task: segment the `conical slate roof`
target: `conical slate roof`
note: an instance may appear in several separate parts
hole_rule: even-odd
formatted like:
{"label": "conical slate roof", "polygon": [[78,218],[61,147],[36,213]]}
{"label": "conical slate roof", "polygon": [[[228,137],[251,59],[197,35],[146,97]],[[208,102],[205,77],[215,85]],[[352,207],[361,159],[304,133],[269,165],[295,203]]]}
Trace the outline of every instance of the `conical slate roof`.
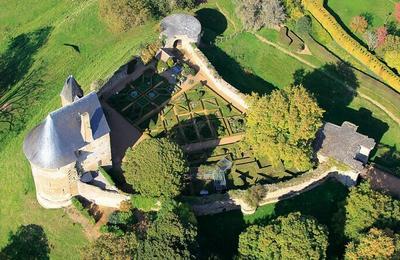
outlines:
{"label": "conical slate roof", "polygon": [[174,14],[166,17],[161,21],[161,26],[162,34],[169,38],[173,38],[176,36],[180,36],[184,35],[194,42],[197,42],[202,29],[199,21],[193,16],[185,14]]}
{"label": "conical slate roof", "polygon": [[81,88],[75,79],[71,74],[66,80],[64,84],[63,88],[60,94],[60,96],[64,98],[66,100],[71,103],[75,101],[77,96],[79,98],[81,98],[83,96],[83,92]]}
{"label": "conical slate roof", "polygon": [[67,165],[77,160],[75,152],[88,144],[83,139],[81,132],[81,119],[80,115],[85,112],[89,113],[92,132],[94,140],[99,138],[110,132],[110,130],[105,117],[96,93],[93,92],[67,106],[61,108],[49,114],[45,120],[28,134],[24,141],[23,148],[25,155],[30,162],[42,168],[49,169],[56,169]]}

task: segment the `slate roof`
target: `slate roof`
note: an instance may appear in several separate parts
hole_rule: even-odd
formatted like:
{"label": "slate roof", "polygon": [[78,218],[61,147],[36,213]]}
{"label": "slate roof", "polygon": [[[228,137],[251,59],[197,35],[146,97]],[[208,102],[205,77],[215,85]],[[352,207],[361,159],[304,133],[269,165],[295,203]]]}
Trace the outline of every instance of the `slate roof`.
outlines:
{"label": "slate roof", "polygon": [[340,126],[330,123],[325,123],[323,127],[318,131],[315,147],[316,151],[324,156],[333,158],[357,170],[363,170],[363,164],[367,162],[369,154],[365,155],[359,153],[362,146],[371,151],[375,146],[375,140],[357,132],[357,126],[349,122],[345,122]]}
{"label": "slate roof", "polygon": [[81,133],[81,124],[80,113],[89,112],[92,132],[94,140],[99,138],[110,132],[104,113],[96,93],[93,92],[70,104],[50,113],[42,123],[32,130],[25,139],[23,146],[24,152],[28,160],[37,166],[47,169],[54,169],[62,167],[77,160],[75,152],[88,144],[83,139]]}
{"label": "slate roof", "polygon": [[62,92],[61,90],[60,96],[64,98],[69,102],[71,103],[75,101],[76,97],[80,98],[83,96],[83,92],[81,88],[75,79],[71,74],[66,80],[63,87]]}
{"label": "slate roof", "polygon": [[201,25],[199,21],[193,16],[185,14],[174,14],[164,18],[161,22],[161,28],[162,34],[169,38],[173,38],[176,36],[186,35],[188,38],[194,42],[197,42],[202,29],[201,30]]}

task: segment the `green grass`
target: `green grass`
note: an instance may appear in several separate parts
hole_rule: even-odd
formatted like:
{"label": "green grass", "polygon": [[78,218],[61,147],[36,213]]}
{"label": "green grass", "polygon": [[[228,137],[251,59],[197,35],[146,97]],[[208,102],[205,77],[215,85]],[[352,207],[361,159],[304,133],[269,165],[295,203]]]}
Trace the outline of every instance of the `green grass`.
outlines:
{"label": "green grass", "polygon": [[368,14],[372,15],[372,27],[378,27],[383,25],[386,20],[389,21],[394,20],[394,16],[389,14],[394,12],[394,1],[388,0],[381,0],[378,2],[375,0],[353,0],[349,1],[337,0],[327,0],[327,6],[331,8],[341,19],[347,26],[350,24],[352,18],[359,15]]}
{"label": "green grass", "polygon": [[[303,214],[313,216],[322,224],[327,225],[331,234],[330,239],[330,244],[334,244],[335,238],[333,231],[334,220],[332,216],[338,209],[338,202],[344,200],[348,192],[344,186],[335,181],[327,181],[327,182],[312,190],[291,199],[259,207],[254,214],[245,216],[239,211],[233,211],[207,216],[198,217],[200,243],[202,250],[202,257],[206,258],[211,255],[216,255],[223,259],[231,259],[237,252],[237,247],[239,234],[244,231],[247,226],[254,224],[266,225],[273,219],[279,216],[298,211]],[[340,255],[343,249],[339,247],[333,247],[328,249],[328,255],[333,256]]]}
{"label": "green grass", "polygon": [[[96,79],[105,78],[131,57],[138,52],[142,44],[156,38],[157,34],[154,29],[154,23],[135,29],[131,32],[117,35],[112,34],[105,29],[103,24],[98,18],[97,1],[74,1],[74,8],[71,9],[71,1],[60,1],[52,0],[38,1],[28,0],[23,4],[12,1],[3,2],[0,11],[0,18],[2,22],[0,26],[0,52],[4,53],[8,48],[8,44],[12,37],[25,33],[34,32],[46,26],[51,26],[50,36],[44,46],[37,50],[29,70],[35,76],[28,78],[26,74],[15,84],[12,90],[17,97],[22,91],[30,93],[22,100],[27,109],[18,111],[15,117],[16,123],[23,118],[22,127],[0,137],[0,166],[2,177],[2,184],[0,188],[0,248],[7,244],[8,233],[15,230],[19,225],[35,223],[43,227],[48,238],[51,249],[50,258],[55,259],[76,259],[80,256],[78,250],[87,243],[81,227],[70,220],[63,210],[49,210],[41,208],[36,200],[34,186],[30,171],[30,167],[22,152],[22,143],[27,132],[40,122],[51,111],[60,106],[59,93],[66,78],[69,74],[73,74],[88,94],[89,84]],[[77,44],[80,48],[80,55],[71,48],[63,45],[64,43]],[[38,80],[38,84],[32,84]]]}

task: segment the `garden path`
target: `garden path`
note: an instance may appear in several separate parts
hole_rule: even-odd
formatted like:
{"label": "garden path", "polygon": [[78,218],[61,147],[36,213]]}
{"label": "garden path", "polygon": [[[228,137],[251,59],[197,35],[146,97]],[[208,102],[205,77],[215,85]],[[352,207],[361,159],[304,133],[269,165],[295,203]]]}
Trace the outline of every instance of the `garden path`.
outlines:
{"label": "garden path", "polygon": [[215,147],[219,145],[223,145],[230,144],[240,141],[244,136],[244,134],[240,134],[238,135],[234,135],[217,139],[199,142],[195,143],[187,144],[183,146],[183,150],[187,152],[191,152],[196,151],[203,150]]}

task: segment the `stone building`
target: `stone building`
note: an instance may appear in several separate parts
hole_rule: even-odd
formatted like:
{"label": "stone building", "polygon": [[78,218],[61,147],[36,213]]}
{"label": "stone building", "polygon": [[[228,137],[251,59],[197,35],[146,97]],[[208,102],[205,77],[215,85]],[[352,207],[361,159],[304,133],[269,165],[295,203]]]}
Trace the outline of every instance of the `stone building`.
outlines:
{"label": "stone building", "polygon": [[355,184],[360,173],[362,173],[365,169],[365,165],[368,161],[370,153],[375,148],[375,140],[357,132],[358,126],[346,121],[340,126],[328,122],[324,124],[317,134],[315,149],[317,152],[318,159],[320,163],[326,161],[330,158],[332,158],[346,166],[347,166],[348,170],[340,175],[343,177],[342,182],[350,186]]}
{"label": "stone building", "polygon": [[199,44],[202,36],[202,28],[200,22],[193,16],[185,14],[174,14],[164,18],[161,22],[161,37],[165,37],[165,48],[175,48],[183,45],[192,43]]}
{"label": "stone building", "polygon": [[73,196],[80,195],[97,204],[112,207],[118,207],[121,201],[126,200],[126,196],[120,194],[115,190],[107,190],[91,185],[93,179],[92,172],[96,172],[100,166],[107,167],[112,165],[111,159],[110,130],[97,95],[93,92],[83,97],[83,92],[74,78],[70,76],[66,81],[61,94],[62,107],[50,113],[43,122],[33,129],[26,137],[23,146],[24,153],[30,163],[35,184],[38,202],[45,208],[57,208],[69,205]]}

